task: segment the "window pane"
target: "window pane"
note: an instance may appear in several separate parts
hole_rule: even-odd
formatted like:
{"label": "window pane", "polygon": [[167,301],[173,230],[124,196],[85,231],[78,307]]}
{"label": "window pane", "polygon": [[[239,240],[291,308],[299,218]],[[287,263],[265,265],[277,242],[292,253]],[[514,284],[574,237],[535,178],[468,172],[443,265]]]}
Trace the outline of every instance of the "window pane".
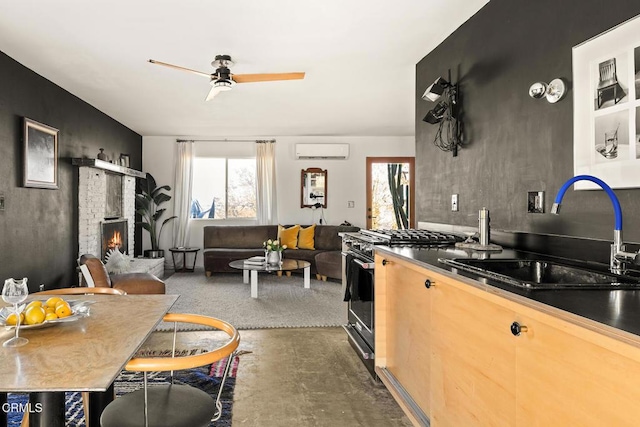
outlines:
{"label": "window pane", "polygon": [[211,218],[224,219],[225,217],[225,158],[195,158],[194,161],[192,194],[191,218]]}
{"label": "window pane", "polygon": [[227,218],[257,218],[256,199],[256,163],[255,159],[228,159],[228,203]]}

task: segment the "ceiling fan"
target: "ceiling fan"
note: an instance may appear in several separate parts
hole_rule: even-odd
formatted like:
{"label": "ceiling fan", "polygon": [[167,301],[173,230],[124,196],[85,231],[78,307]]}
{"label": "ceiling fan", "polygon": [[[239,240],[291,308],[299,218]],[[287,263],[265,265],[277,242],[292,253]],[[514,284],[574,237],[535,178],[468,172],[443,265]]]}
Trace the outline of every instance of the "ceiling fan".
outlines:
{"label": "ceiling fan", "polygon": [[304,79],[305,72],[279,73],[257,74],[231,74],[230,67],[234,64],[229,55],[217,55],[211,65],[216,68],[215,72],[211,74],[151,59],[147,61],[151,63],[189,72],[209,78],[212,87],[204,101],[209,101],[220,92],[231,90],[236,83],[243,83],[286,80]]}

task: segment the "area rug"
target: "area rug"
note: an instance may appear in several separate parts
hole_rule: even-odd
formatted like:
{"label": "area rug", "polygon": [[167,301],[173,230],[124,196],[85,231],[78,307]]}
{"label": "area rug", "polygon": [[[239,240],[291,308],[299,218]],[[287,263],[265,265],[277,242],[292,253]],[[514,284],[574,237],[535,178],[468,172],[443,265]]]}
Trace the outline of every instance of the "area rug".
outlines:
{"label": "area rug", "polygon": [[[242,274],[238,273],[215,274],[208,278],[201,269],[193,273],[176,273],[165,280],[167,294],[181,295],[170,311],[175,312],[199,314],[211,316],[225,320],[239,329],[284,328],[311,327],[328,327],[339,326],[346,323],[346,307],[343,301],[342,284],[335,282],[311,279],[310,289],[304,289],[302,275],[283,276],[267,273],[258,273],[258,298],[251,298],[249,284],[244,284]],[[172,325],[160,325],[159,330],[168,330]],[[196,327],[190,329],[203,329]]]}
{"label": "area rug", "polygon": [[[181,371],[175,371],[174,376],[174,382],[178,384],[187,384],[203,390],[216,399],[227,358],[212,365]],[[230,427],[233,396],[239,359],[236,355],[232,361],[229,373],[224,385],[221,396],[222,414],[219,420],[211,423],[209,427]],[[86,427],[82,402],[81,393],[77,392],[67,392],[65,400],[66,412],[66,427]],[[142,373],[123,371],[114,382],[116,396],[131,392],[142,387],[143,381]],[[149,386],[156,384],[166,384],[170,382],[169,372],[155,372],[148,375]],[[8,393],[8,404],[16,403],[24,405],[28,402],[28,394]],[[7,427],[19,427],[22,419],[22,412],[8,412],[8,418]]]}

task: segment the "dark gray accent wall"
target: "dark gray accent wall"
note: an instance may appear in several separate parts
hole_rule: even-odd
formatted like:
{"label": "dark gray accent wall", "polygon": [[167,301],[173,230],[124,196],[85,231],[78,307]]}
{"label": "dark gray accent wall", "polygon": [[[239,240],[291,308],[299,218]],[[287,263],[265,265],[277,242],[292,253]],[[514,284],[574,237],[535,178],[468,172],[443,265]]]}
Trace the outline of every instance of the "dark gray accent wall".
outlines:
{"label": "dark gray accent wall", "polygon": [[[77,216],[77,193],[78,177],[77,168],[71,165],[71,157],[95,157],[101,146],[111,159],[121,153],[129,153],[131,168],[141,169],[142,157],[142,137],[75,96],[37,74],[0,52],[0,192],[5,196],[5,210],[0,212],[0,279],[3,283],[5,278],[28,278],[31,291],[37,290],[41,282],[48,288],[69,286],[78,282],[75,272],[78,243]],[[22,188],[22,123],[24,116],[59,129],[59,190]]]}
{"label": "dark gray accent wall", "polygon": [[[640,3],[636,0],[619,0],[608,2],[596,0],[531,1],[519,0],[492,0],[416,65],[416,134],[417,220],[477,227],[478,210],[485,206],[491,211],[491,227],[504,230],[558,234],[611,240],[613,236],[614,216],[610,200],[603,191],[568,191],[563,201],[562,214],[557,216],[548,213],[559,188],[573,174],[572,48],[612,27],[640,14]],[[460,83],[466,145],[455,158],[432,145],[437,127],[421,121],[434,104],[420,99],[423,92],[439,76],[447,77],[448,69]],[[640,189],[615,190],[622,206],[625,240],[640,241]],[[552,78],[561,78],[568,83],[569,91],[561,101],[554,104],[528,97],[528,86],[537,81],[549,82]],[[527,214],[527,191],[546,191],[545,214]],[[450,212],[450,202],[452,193],[459,193],[459,212]]]}

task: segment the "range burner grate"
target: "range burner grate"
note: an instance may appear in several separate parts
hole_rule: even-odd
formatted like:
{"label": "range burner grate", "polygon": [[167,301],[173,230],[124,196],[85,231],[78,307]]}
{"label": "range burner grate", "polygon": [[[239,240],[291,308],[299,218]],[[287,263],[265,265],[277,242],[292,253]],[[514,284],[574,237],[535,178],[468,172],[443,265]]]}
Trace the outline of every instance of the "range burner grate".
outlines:
{"label": "range burner grate", "polygon": [[405,229],[403,230],[361,230],[360,233],[383,240],[384,244],[393,245],[447,245],[462,241],[462,237],[452,234],[421,229]]}

